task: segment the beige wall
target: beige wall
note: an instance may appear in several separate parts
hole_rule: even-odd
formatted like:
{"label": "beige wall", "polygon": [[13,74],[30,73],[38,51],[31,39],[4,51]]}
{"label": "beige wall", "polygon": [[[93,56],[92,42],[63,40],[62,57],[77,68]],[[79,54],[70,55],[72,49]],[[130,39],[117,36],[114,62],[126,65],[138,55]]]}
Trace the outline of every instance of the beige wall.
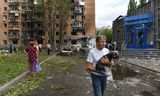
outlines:
{"label": "beige wall", "polygon": [[86,31],[86,35],[93,37],[95,37],[95,32],[96,34],[95,29],[95,0],[85,0],[85,23],[86,21],[85,25]]}
{"label": "beige wall", "polygon": [[[5,40],[7,40],[7,37],[4,33],[4,32],[8,32],[7,28],[8,29],[7,27],[4,27],[4,21],[3,23],[4,17],[5,12],[6,12],[7,15],[7,12],[5,10],[4,12],[4,7],[7,7],[7,3],[5,2],[3,1],[5,0],[0,0],[0,45],[3,44],[4,39]],[[6,23],[7,25],[7,22]]]}

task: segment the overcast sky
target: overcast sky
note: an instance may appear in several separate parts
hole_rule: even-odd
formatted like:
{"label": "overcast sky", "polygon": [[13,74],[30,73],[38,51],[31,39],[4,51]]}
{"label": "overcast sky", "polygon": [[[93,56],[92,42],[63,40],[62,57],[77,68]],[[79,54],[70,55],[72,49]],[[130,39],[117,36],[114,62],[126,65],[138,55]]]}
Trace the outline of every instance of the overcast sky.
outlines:
{"label": "overcast sky", "polygon": [[126,15],[128,6],[129,0],[95,0],[96,12],[96,27],[101,27],[110,25],[111,27],[112,25],[112,21],[116,19],[119,15],[124,15],[124,16]]}

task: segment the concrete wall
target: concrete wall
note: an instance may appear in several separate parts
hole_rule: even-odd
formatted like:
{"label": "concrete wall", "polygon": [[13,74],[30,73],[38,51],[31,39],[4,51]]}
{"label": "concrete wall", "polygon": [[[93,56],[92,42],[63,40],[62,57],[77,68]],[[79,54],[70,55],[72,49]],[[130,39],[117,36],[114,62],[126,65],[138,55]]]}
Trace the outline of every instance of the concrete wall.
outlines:
{"label": "concrete wall", "polygon": [[95,0],[85,0],[85,21],[86,19],[85,23],[86,22],[85,26],[86,30],[86,35],[93,37],[95,37],[96,32],[95,31]]}
{"label": "concrete wall", "polygon": [[122,45],[125,40],[125,30],[123,24],[124,26],[124,17],[119,17],[121,18],[118,17],[117,19],[113,21],[113,28],[112,26],[113,34],[112,32],[113,37],[113,41],[116,41],[117,43],[117,47],[120,52]]}

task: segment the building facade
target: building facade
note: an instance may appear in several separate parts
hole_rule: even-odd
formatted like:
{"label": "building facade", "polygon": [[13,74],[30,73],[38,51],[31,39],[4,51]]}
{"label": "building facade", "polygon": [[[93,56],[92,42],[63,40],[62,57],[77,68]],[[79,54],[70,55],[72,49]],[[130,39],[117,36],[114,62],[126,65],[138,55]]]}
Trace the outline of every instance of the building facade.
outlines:
{"label": "building facade", "polygon": [[96,34],[95,29],[95,0],[71,0],[72,5],[71,12],[72,10],[71,21],[71,30],[69,30],[69,34],[71,31],[71,44],[80,44],[84,41],[85,43],[86,39],[87,39],[95,37],[95,32]]}
{"label": "building facade", "polygon": [[[160,39],[160,9],[160,0],[148,0],[146,3],[139,5],[134,9],[128,9],[127,16],[126,15],[124,21],[124,25],[125,29],[124,30],[125,34],[124,35],[125,39],[124,41],[127,49],[128,48],[139,49],[154,48],[158,49],[160,45],[159,43]],[[131,3],[134,0],[130,0]]]}
{"label": "building facade", "polygon": [[0,46],[6,44],[7,43],[7,39],[8,27],[7,21],[8,17],[8,11],[7,13],[8,8],[8,4],[7,0],[1,0],[0,3]]}
{"label": "building facade", "polygon": [[8,40],[11,41],[12,41],[12,43],[16,45],[20,45],[28,41],[29,40],[35,40],[42,44],[43,40],[43,35],[44,35],[42,23],[43,21],[41,19],[41,14],[37,11],[34,10],[34,5],[35,7],[34,0],[9,0],[8,3]]}
{"label": "building facade", "polygon": [[112,38],[113,38],[113,42],[114,40],[117,44],[117,50],[119,50],[120,51],[123,47],[125,39],[125,33],[124,20],[125,19],[123,15],[122,17],[121,15],[113,21],[112,29],[113,33]]}
{"label": "building facade", "polygon": [[[0,4],[2,4],[0,12],[0,16],[4,19],[2,21],[0,18],[0,26],[4,27],[0,27],[1,29],[0,36],[2,36],[3,37],[1,41],[5,41],[5,39],[7,43],[12,43],[15,45],[22,45],[29,40],[35,40],[39,43],[44,44],[47,42],[48,38],[44,31],[43,20],[44,20],[43,15],[44,17],[43,12],[37,11],[35,7],[36,5],[36,0],[0,0]],[[84,38],[90,38],[95,37],[95,0],[71,0],[71,19],[69,19],[67,28],[64,39],[65,43],[68,39],[71,44],[81,44]],[[57,43],[59,42],[58,19],[58,14],[56,17],[57,22],[56,27],[56,32],[57,40],[56,38]]]}
{"label": "building facade", "polygon": [[[125,19],[126,38],[127,48],[159,48],[160,34],[160,9],[160,1],[158,0],[147,0],[149,1],[142,5],[140,5],[135,9],[137,10],[128,10],[128,13]],[[129,39],[130,38],[132,39]]]}

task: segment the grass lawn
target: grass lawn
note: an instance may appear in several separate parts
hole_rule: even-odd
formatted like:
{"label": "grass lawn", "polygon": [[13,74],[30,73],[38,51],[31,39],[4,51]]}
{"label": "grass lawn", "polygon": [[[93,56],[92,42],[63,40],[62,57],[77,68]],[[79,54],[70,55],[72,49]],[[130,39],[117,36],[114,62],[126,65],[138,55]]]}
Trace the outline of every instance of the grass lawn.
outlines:
{"label": "grass lawn", "polygon": [[[1,86],[11,80],[27,70],[28,70],[28,67],[27,54],[26,55],[23,51],[22,53],[10,54],[4,55],[6,54],[0,54],[0,86]],[[39,60],[41,63],[41,61],[46,59],[48,57],[46,53],[42,52],[44,53],[40,53],[39,56]]]}
{"label": "grass lawn", "polygon": [[[26,96],[23,94],[27,94],[32,91],[35,90],[41,86],[42,82],[48,78],[50,78],[50,76],[54,76],[55,74],[62,73],[66,73],[67,70],[71,70],[75,67],[76,67],[78,63],[76,63],[77,61],[82,63],[84,63],[84,60],[82,58],[78,58],[75,56],[53,56],[53,58],[52,58],[44,63],[44,64],[41,65],[42,71],[41,69],[40,73],[34,76],[27,75],[23,80],[19,81],[13,86],[9,89],[6,90],[2,96],[24,96],[22,95]],[[62,89],[58,87],[60,86],[56,86],[55,88]]]}

